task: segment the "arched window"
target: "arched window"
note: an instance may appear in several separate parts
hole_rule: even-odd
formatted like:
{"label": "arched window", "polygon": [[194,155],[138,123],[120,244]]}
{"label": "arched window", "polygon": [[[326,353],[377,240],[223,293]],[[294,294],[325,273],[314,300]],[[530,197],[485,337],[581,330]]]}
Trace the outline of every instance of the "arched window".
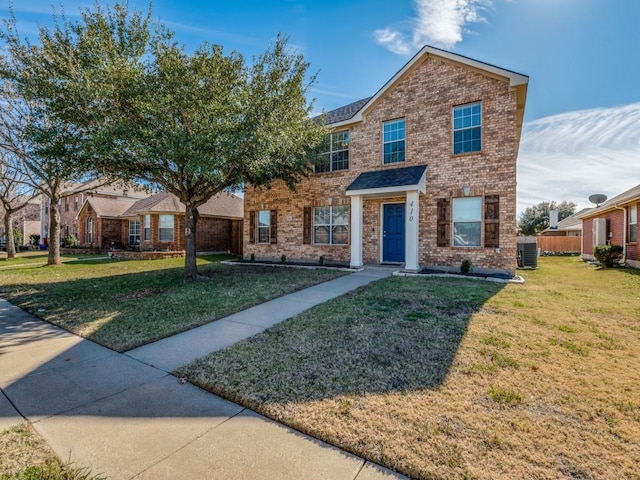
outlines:
{"label": "arched window", "polygon": [[86,223],[86,230],[85,235],[87,244],[92,244],[94,240],[94,222],[92,218],[89,218]]}

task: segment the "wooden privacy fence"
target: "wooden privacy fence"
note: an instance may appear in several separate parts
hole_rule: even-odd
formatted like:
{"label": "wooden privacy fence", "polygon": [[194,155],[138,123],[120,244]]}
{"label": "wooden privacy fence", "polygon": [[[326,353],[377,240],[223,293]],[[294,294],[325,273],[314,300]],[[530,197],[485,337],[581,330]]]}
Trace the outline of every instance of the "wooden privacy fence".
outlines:
{"label": "wooden privacy fence", "polygon": [[541,252],[554,252],[558,253],[565,252],[581,252],[581,245],[582,237],[556,236],[537,236],[538,247]]}

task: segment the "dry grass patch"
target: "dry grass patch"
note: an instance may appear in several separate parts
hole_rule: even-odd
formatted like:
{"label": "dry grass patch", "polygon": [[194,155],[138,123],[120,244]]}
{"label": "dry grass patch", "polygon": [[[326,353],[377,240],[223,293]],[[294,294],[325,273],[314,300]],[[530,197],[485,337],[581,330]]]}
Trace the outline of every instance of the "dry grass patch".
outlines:
{"label": "dry grass patch", "polygon": [[0,296],[41,318],[77,334],[118,351],[125,351],[215,320],[270,299],[346,274],[336,270],[306,270],[258,266],[233,266],[219,264],[229,256],[198,256],[199,271],[206,279],[195,281],[183,281],[183,258],[155,260],[80,260],[57,266],[28,265],[1,272],[0,277]]}
{"label": "dry grass patch", "polygon": [[25,422],[10,429],[0,432],[0,480],[99,480],[104,477],[92,475],[88,469],[80,468],[72,464],[61,462],[42,438],[36,433],[31,424]]}
{"label": "dry grass patch", "polygon": [[575,258],[541,258],[539,270],[523,272],[527,284],[504,286],[458,279],[388,278],[315,308],[242,343],[201,360],[179,371],[193,382],[312,435],[415,478],[432,479],[474,478],[483,479],[542,478],[640,478],[640,368],[640,272],[623,269],[596,270]]}

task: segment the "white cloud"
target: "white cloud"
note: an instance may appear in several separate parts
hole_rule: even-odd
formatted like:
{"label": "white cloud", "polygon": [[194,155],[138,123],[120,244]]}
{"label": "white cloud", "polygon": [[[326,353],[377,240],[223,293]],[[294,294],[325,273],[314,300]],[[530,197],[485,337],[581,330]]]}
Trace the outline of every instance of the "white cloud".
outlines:
{"label": "white cloud", "polygon": [[524,124],[518,163],[518,212],[542,201],[573,201],[580,207],[590,206],[588,196],[595,193],[604,193],[610,198],[640,183],[640,103],[621,106],[569,112],[548,117]]}
{"label": "white cloud", "polygon": [[406,55],[426,44],[448,49],[453,47],[460,42],[468,24],[485,21],[482,12],[492,7],[494,0],[414,0],[417,16],[411,23],[411,34],[389,27],[376,30],[374,34],[377,43],[385,47],[394,53]]}

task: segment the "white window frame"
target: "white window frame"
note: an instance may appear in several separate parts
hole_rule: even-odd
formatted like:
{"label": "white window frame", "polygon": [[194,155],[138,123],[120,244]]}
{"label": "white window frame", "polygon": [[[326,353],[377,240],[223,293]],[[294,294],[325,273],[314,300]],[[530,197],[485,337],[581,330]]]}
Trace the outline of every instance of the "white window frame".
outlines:
{"label": "white window frame", "polygon": [[141,239],[140,220],[134,219],[136,220],[129,220],[129,245],[139,245]]}
{"label": "white window frame", "polygon": [[93,244],[94,240],[94,222],[93,218],[89,217],[86,222],[86,224],[85,239],[87,244]]}
{"label": "white window frame", "polygon": [[[404,163],[406,159],[406,122],[405,118],[400,118],[388,121],[383,123],[382,132],[382,156],[383,164],[386,165],[400,163]],[[401,141],[403,145],[403,158],[400,160],[386,160],[387,156],[385,149],[386,145],[400,143]],[[393,138],[397,136],[393,134],[401,130],[397,128],[386,131],[386,127],[390,127],[402,123],[402,137]],[[391,152],[388,157],[392,157]]]}
{"label": "white window frame", "polygon": [[147,241],[151,240],[151,228],[150,215],[144,215],[143,218],[143,229],[142,231],[143,235],[142,239],[143,241]]}
{"label": "white window frame", "polygon": [[[271,239],[271,210],[261,210],[257,212],[256,219],[256,244],[269,244]],[[264,237],[265,238],[261,239],[261,232]]]}
{"label": "white window frame", "polygon": [[[349,211],[348,206],[344,205],[339,206],[333,206],[315,207],[313,210],[313,221],[312,225],[313,245],[348,245],[349,241]],[[344,242],[336,242],[334,239],[335,230],[340,227],[344,227],[346,231],[346,237]],[[316,233],[319,227],[328,229],[328,242],[318,242]],[[317,218],[321,217],[319,210],[328,210],[324,216],[330,221],[327,223],[317,223]],[[342,215],[345,222],[335,222]]]}
{"label": "white window frame", "polygon": [[638,210],[637,205],[629,206],[628,219],[629,217],[628,224],[628,243],[637,243],[638,239]]}
{"label": "white window frame", "polygon": [[[315,173],[327,173],[337,171],[349,170],[349,133],[348,129],[343,131],[331,133],[325,137],[321,149],[318,153],[316,158],[325,157],[329,169],[318,169],[317,164],[314,168]],[[339,162],[341,163],[345,162],[346,166],[343,168],[335,168],[334,164]],[[339,154],[345,154],[346,158],[338,160]]]}
{"label": "white window frame", "polygon": [[[173,215],[159,215],[158,226],[158,242],[174,242],[174,229],[175,223]],[[168,234],[170,230],[170,239]]]}
{"label": "white window frame", "polygon": [[[452,220],[452,232],[451,239],[453,247],[466,248],[477,248],[482,247],[483,223],[483,197],[478,196],[474,197],[463,197],[453,198],[452,203],[451,222]],[[458,228],[456,226],[468,225],[469,224],[477,224],[479,229],[478,242],[474,243],[465,242],[462,233],[457,233]]]}
{"label": "white window frame", "polygon": [[[460,105],[453,108],[452,113],[452,149],[454,155],[462,155],[482,152],[483,145],[483,127],[482,102],[474,102],[468,104]],[[471,131],[478,128],[480,132],[480,148],[476,150],[464,150],[456,153],[456,145],[455,136],[459,132]],[[463,112],[467,109],[471,109],[476,106],[479,107],[479,113],[478,115],[479,123],[475,125],[474,120],[477,115],[471,112],[468,116],[463,113],[458,117],[455,115],[459,112]],[[464,140],[461,142],[464,144]]]}

